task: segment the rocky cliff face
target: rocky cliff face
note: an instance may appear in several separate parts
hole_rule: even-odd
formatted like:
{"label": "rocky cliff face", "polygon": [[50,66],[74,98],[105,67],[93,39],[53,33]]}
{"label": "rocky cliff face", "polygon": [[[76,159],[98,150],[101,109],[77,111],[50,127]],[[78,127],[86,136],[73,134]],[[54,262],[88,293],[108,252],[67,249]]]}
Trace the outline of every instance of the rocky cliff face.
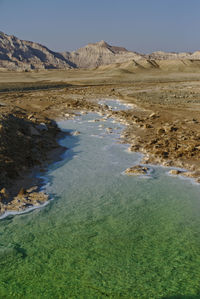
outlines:
{"label": "rocky cliff face", "polygon": [[200,60],[200,50],[193,53],[182,52],[184,53],[170,53],[159,51],[146,55],[130,51],[122,47],[111,46],[104,41],[92,44],[89,44],[84,47],[72,52],[66,52],[60,53],[54,52],[43,46],[37,43],[21,40],[12,35],[10,36],[0,32],[0,68],[4,68],[8,69],[17,70],[46,69],[57,69],[80,68],[94,68],[111,64],[125,63],[132,61],[136,64],[141,61],[146,62],[152,61],[171,60],[175,61],[188,60]]}
{"label": "rocky cliff face", "polygon": [[52,68],[64,69],[68,68],[75,67],[74,64],[69,61],[60,54],[52,51],[45,47],[37,43],[21,40],[16,37],[12,35],[11,36],[7,35],[0,31],[0,67],[15,70],[20,70],[43,69],[54,69]]}

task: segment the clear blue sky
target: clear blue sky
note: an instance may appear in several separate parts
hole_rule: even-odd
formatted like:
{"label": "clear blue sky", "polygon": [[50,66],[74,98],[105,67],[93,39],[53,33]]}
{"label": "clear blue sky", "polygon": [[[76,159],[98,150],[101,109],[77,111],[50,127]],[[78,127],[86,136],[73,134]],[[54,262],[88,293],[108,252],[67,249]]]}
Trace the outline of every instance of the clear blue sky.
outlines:
{"label": "clear blue sky", "polygon": [[85,45],[90,42],[94,42],[104,40],[114,45],[120,45],[132,50],[147,53],[158,50],[173,51],[192,51],[200,49],[200,0],[69,0],[0,0],[0,30],[8,34],[13,34],[22,39],[31,40],[45,45],[51,49],[58,51],[73,50]]}

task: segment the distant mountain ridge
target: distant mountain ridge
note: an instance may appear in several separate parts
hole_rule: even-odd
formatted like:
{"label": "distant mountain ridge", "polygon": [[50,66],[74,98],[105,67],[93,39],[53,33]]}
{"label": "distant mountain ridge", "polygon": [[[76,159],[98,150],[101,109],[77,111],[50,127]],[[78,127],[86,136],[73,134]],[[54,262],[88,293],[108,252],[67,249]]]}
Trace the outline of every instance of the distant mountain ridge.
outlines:
{"label": "distant mountain ridge", "polygon": [[54,52],[50,50],[44,46],[34,42],[21,40],[16,37],[12,35],[7,35],[0,31],[0,68],[6,68],[16,70],[20,70],[43,69],[51,69],[56,68],[60,69],[73,68],[76,66],[71,62],[65,58],[59,53]]}
{"label": "distant mountain ridge", "polygon": [[145,55],[150,59],[167,60],[185,59],[198,60],[200,59],[200,51],[197,51],[193,53],[187,52],[182,52],[178,53],[170,52],[156,51],[158,52],[154,52],[148,55]]}
{"label": "distant mountain ridge", "polygon": [[182,53],[166,52],[159,51],[149,54],[141,54],[136,52],[130,51],[123,47],[113,46],[110,45],[104,41],[102,41],[95,43],[91,43],[75,51],[59,53],[52,51],[46,47],[38,43],[18,39],[17,37],[0,32],[0,68],[15,70],[47,69],[58,69],[81,68],[95,68],[112,64],[120,64],[132,61],[137,64],[138,61],[143,60],[157,61],[166,60],[200,60],[200,50],[193,53],[184,52]]}

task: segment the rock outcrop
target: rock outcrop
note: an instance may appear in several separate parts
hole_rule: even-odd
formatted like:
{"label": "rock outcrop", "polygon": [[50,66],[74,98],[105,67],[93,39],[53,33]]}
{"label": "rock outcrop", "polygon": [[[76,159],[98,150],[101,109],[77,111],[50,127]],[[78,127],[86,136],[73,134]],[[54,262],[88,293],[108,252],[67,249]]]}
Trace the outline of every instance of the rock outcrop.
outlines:
{"label": "rock outcrop", "polygon": [[175,175],[183,174],[183,171],[175,169],[173,169],[169,171],[169,174],[172,175],[177,176]]}
{"label": "rock outcrop", "polygon": [[148,173],[149,169],[149,168],[144,166],[138,165],[137,165],[126,169],[125,172],[128,175],[137,175],[135,176],[146,175]]}
{"label": "rock outcrop", "polygon": [[6,212],[20,212],[32,207],[37,206],[43,204],[49,199],[48,195],[43,192],[36,191],[38,190],[37,185],[34,191],[33,188],[26,190],[23,189],[23,193],[21,189],[17,196],[12,199],[12,200],[9,198],[5,198],[4,194],[3,196],[2,193],[2,189],[0,192],[0,215],[4,214]]}
{"label": "rock outcrop", "polygon": [[76,66],[71,62],[65,58],[59,53],[54,52],[50,50],[46,47],[34,42],[21,40],[16,37],[12,35],[7,35],[0,31],[0,68],[4,68],[14,70],[20,70],[43,69],[68,69]]}

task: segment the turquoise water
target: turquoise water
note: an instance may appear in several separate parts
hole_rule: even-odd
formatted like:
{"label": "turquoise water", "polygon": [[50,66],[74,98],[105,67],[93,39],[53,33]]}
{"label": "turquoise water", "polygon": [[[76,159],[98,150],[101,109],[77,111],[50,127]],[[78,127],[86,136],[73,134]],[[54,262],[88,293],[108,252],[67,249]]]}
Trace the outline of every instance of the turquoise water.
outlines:
{"label": "turquoise water", "polygon": [[[141,154],[127,152],[127,145],[119,144],[119,134],[123,127],[110,119],[103,122],[90,122],[91,120],[103,117],[92,113],[78,117],[74,120],[63,121],[59,123],[63,130],[72,132],[77,130],[82,133],[78,136],[67,137],[60,142],[69,148],[62,161],[51,166],[47,175],[49,182],[45,187],[52,196],[53,200],[46,206],[23,215],[10,216],[0,221],[0,298],[200,298],[200,187],[187,180],[171,177],[167,174],[168,169],[153,166],[151,176],[143,177],[126,176],[122,173],[126,168],[138,163]],[[112,135],[106,132],[106,127],[114,128]],[[115,103],[116,109],[125,107]],[[108,104],[113,105],[112,101]]]}

